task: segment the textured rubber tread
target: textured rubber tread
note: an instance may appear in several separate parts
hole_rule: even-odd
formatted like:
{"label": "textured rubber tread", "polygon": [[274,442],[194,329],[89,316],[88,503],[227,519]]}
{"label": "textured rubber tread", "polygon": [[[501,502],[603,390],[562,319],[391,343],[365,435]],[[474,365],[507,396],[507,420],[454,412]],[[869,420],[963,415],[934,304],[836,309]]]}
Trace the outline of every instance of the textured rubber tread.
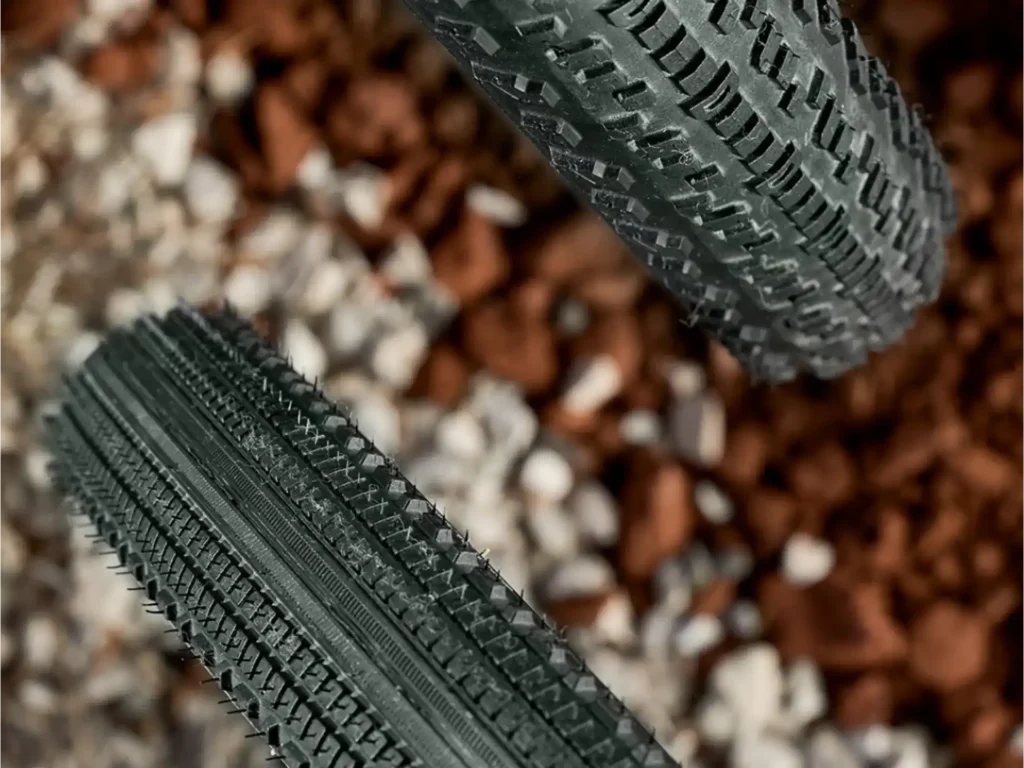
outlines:
{"label": "textured rubber tread", "polygon": [[207,317],[181,307],[163,319],[143,318],[129,331],[115,332],[68,381],[60,412],[47,424],[58,483],[86,515],[237,706],[289,766],[360,766],[637,768],[675,765],[666,753],[572,652],[557,632],[530,608],[358,430],[346,414],[301,377],[247,325],[229,312]]}
{"label": "textured rubber tread", "polygon": [[782,382],[804,369],[820,377],[835,377],[899,338],[912,322],[915,309],[936,298],[944,272],[944,240],[956,223],[948,172],[917,112],[907,107],[896,84],[867,52],[853,24],[841,16],[836,0],[405,0],[408,5],[575,190],[603,216],[670,291],[688,307],[694,322],[721,340],[757,378]]}

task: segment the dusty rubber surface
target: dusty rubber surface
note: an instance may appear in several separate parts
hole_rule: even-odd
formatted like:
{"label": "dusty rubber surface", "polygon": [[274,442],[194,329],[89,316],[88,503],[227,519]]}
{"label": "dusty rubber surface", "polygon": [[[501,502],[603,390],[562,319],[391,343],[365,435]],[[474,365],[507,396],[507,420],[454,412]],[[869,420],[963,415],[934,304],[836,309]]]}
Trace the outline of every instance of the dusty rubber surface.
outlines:
{"label": "dusty rubber surface", "polygon": [[246,325],[229,314],[206,318],[181,308],[162,321],[144,317],[131,331],[115,332],[68,383],[62,411],[49,425],[60,483],[228,695],[289,766],[569,767],[624,768],[673,764],[666,754],[548,626],[355,427],[349,418],[296,373]]}
{"label": "dusty rubber surface", "polygon": [[944,272],[943,240],[955,225],[953,198],[945,167],[918,113],[909,107],[879,61],[868,54],[852,22],[842,17],[835,0],[723,0],[701,3],[688,0],[472,0],[406,0],[408,4],[584,200],[602,214],[660,281],[692,311],[696,323],[721,340],[757,379],[789,380],[803,369],[828,379],[862,363],[869,351],[887,347],[907,331],[917,307],[936,298]]}

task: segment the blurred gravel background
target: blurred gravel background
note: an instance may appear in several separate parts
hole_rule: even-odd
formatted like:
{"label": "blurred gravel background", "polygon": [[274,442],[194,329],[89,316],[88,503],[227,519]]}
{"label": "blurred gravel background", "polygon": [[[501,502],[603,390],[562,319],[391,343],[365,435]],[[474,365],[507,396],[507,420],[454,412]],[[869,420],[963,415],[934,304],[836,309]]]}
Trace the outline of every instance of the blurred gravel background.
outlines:
{"label": "blurred gravel background", "polygon": [[1021,4],[1018,0],[877,0],[846,4],[911,97],[922,102],[953,169],[962,214],[944,295],[900,346],[834,384],[806,381],[775,389],[751,386],[724,351],[687,331],[685,315],[652,287],[603,224],[580,209],[534,153],[469,89],[444,55],[394,3],[377,0],[7,0],[2,6],[2,470],[2,761],[6,768],[221,768],[262,765],[268,752],[222,705],[158,617],[149,616],[81,530],[71,530],[49,487],[37,423],[62,369],[84,359],[106,329],[184,299],[201,304],[226,297],[285,347],[297,366],[355,409],[360,424],[538,606],[564,625],[599,674],[688,765],[751,768],[1021,766],[1022,325]]}

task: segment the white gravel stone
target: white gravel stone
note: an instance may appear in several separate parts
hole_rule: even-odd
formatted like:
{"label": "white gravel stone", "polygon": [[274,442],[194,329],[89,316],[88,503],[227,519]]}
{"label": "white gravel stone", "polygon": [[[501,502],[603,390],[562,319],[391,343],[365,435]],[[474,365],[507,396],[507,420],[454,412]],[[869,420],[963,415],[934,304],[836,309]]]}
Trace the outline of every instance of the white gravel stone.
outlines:
{"label": "white gravel stone", "polygon": [[360,162],[347,167],[338,174],[335,192],[342,207],[351,218],[362,227],[371,230],[376,229],[384,218],[388,181],[386,174],[376,167]]}
{"label": "white gravel stone", "polygon": [[330,184],[334,171],[334,161],[329,151],[325,146],[319,145],[310,150],[299,164],[296,173],[296,182],[299,187],[308,191],[320,191],[326,189]]}
{"label": "white gravel stone", "polygon": [[28,552],[24,539],[16,530],[4,524],[0,532],[0,569],[4,575],[14,575],[20,573],[24,568],[27,562]]}
{"label": "white gravel stone", "polygon": [[586,480],[576,487],[567,501],[567,507],[585,540],[599,547],[611,546],[618,540],[620,527],[619,511],[614,498],[602,483],[592,480]]}
{"label": "white gravel stone", "polygon": [[667,658],[673,647],[672,643],[675,629],[680,620],[680,612],[670,605],[659,603],[647,611],[640,620],[640,643],[644,653],[648,658],[660,660]]}
{"label": "white gravel stone", "polygon": [[471,406],[478,410],[482,417],[485,427],[495,445],[507,456],[514,457],[524,450],[533,442],[538,430],[538,422],[536,414],[524,401],[522,396],[514,386],[489,376],[481,376],[473,379],[470,398]]}
{"label": "white gravel stone", "polygon": [[[12,225],[5,222],[0,225],[0,258],[6,264],[20,250],[20,241],[18,233]],[[8,290],[9,282],[6,278],[7,273],[5,271],[3,280],[0,280],[0,284],[5,292]]]}
{"label": "white gravel stone", "polygon": [[302,311],[309,316],[319,316],[325,314],[341,303],[345,294],[352,282],[352,272],[344,263],[334,260],[327,260],[316,266],[302,294],[299,304]]}
{"label": "white gravel stone", "polygon": [[60,647],[60,631],[58,625],[51,617],[40,615],[34,615],[26,622],[23,632],[22,648],[24,657],[30,667],[36,670],[48,670],[53,667]]}
{"label": "white gravel stone", "polygon": [[733,582],[741,582],[749,576],[754,566],[754,558],[749,549],[742,545],[731,545],[716,552],[714,556],[716,573],[721,576]]}
{"label": "white gravel stone", "polygon": [[783,577],[790,583],[797,586],[809,586],[824,580],[834,567],[836,558],[834,548],[826,541],[801,533],[794,533],[783,548],[781,568]]}
{"label": "white gravel stone", "polygon": [[696,541],[689,546],[683,554],[681,558],[687,570],[690,581],[695,588],[699,589],[711,583],[719,574],[715,559],[706,545],[701,541]]}
{"label": "white gravel stone", "polygon": [[465,409],[455,411],[443,417],[437,425],[436,442],[439,449],[448,454],[466,461],[477,461],[487,448],[487,440],[482,426],[475,416]]}
{"label": "white gravel stone", "polygon": [[19,697],[23,705],[30,710],[40,714],[48,714],[53,712],[58,702],[58,698],[55,692],[48,685],[35,680],[29,679],[22,682],[19,692]]}
{"label": "white gravel stone", "polygon": [[710,674],[710,688],[727,702],[737,717],[737,731],[746,734],[756,735],[762,733],[778,716],[781,707],[784,688],[784,680],[778,651],[769,643],[757,643],[736,650],[718,662]]}
{"label": "white gravel stone", "polygon": [[154,278],[147,281],[142,287],[142,293],[145,298],[146,306],[146,312],[162,315],[172,309],[178,302],[178,298],[171,284],[166,279]]}
{"label": "white gravel stone", "polygon": [[1009,740],[1009,747],[1019,754],[1024,753],[1024,726],[1020,725],[1014,728]]}
{"label": "white gravel stone", "polygon": [[560,506],[534,506],[527,509],[526,521],[530,533],[542,551],[556,561],[565,561],[574,557],[579,551],[579,536],[572,519]]}
{"label": "white gravel stone", "polygon": [[662,439],[662,424],[660,416],[654,411],[645,409],[635,409],[624,414],[620,421],[620,431],[625,442],[630,445],[639,446],[649,446],[657,444]]}
{"label": "white gravel stone", "polygon": [[665,368],[666,379],[673,394],[676,399],[688,399],[696,396],[706,388],[707,378],[704,368],[697,362],[686,360],[674,360],[667,364]]}
{"label": "white gravel stone", "polygon": [[343,359],[347,359],[357,355],[369,337],[372,325],[372,318],[368,308],[358,303],[342,301],[331,311],[328,336],[332,350]]}
{"label": "white gravel stone", "polygon": [[285,208],[280,207],[272,210],[262,219],[256,227],[242,238],[239,247],[242,252],[254,257],[271,261],[281,258],[300,245],[304,223],[297,213]]}
{"label": "white gravel stone", "polygon": [[704,697],[698,704],[695,714],[697,728],[704,742],[712,746],[720,748],[728,745],[734,737],[736,728],[736,719],[733,710],[722,698],[712,695]]}
{"label": "white gravel stone", "polygon": [[107,300],[105,308],[105,316],[108,326],[115,327],[129,324],[141,314],[148,310],[146,299],[142,293],[136,290],[125,288],[120,288],[111,293]]}
{"label": "white gravel stone", "polygon": [[311,382],[315,379],[322,378],[327,369],[328,358],[316,335],[303,322],[296,320],[292,320],[287,323],[282,334],[282,348],[289,357],[295,370]]}
{"label": "white gravel stone", "polygon": [[545,501],[557,503],[565,499],[572,489],[574,479],[572,469],[567,459],[560,453],[552,448],[541,446],[534,449],[526,458],[520,471],[520,482],[523,489],[532,496]]}
{"label": "white gravel stone", "polygon": [[583,596],[605,593],[615,586],[615,573],[606,559],[596,554],[585,554],[575,559],[556,566],[544,580],[544,595],[551,600],[563,600]]}
{"label": "white gravel stone", "polygon": [[203,76],[203,65],[199,39],[194,33],[183,27],[173,27],[166,35],[167,48],[165,53],[166,71],[166,79],[170,84],[190,87],[195,86]]}
{"label": "white gravel stone", "polygon": [[420,286],[431,279],[432,268],[428,253],[423,243],[414,233],[402,233],[396,239],[382,257],[379,269],[382,276],[397,287]]}
{"label": "white gravel stone", "polygon": [[487,185],[476,183],[469,188],[466,194],[466,206],[497,224],[504,227],[518,227],[525,223],[527,216],[527,210],[524,204],[504,191]]}
{"label": "white gravel stone", "polygon": [[129,14],[140,14],[146,11],[152,4],[152,0],[86,0],[86,8],[89,16],[101,19],[107,22],[113,22]]}
{"label": "white gravel stone", "polygon": [[49,469],[52,456],[48,451],[40,447],[36,447],[28,451],[24,459],[24,473],[30,484],[37,490],[48,490],[52,486]]}
{"label": "white gravel stone", "polygon": [[669,423],[673,444],[680,457],[698,466],[709,467],[716,466],[724,454],[726,431],[726,415],[724,406],[715,392],[706,391],[701,394],[676,400],[670,408]]}
{"label": "white gravel stone", "polygon": [[815,730],[806,743],[806,762],[807,768],[862,768],[862,763],[845,739],[834,727],[825,726]]}
{"label": "white gravel stone", "polygon": [[611,594],[601,607],[594,620],[592,630],[601,642],[622,646],[627,646],[632,644],[636,637],[636,619],[631,600],[625,591],[621,590]]}
{"label": "white gravel stone", "polygon": [[655,594],[659,603],[668,606],[677,613],[681,613],[687,610],[692,602],[693,592],[693,583],[685,560],[680,557],[665,559],[657,566],[653,579]]}
{"label": "white gravel stone", "polygon": [[694,498],[698,509],[706,520],[713,524],[718,525],[730,522],[733,518],[735,509],[733,503],[726,493],[720,489],[718,485],[712,481],[705,479],[699,481],[694,488]]}
{"label": "white gravel stone", "polygon": [[85,361],[99,345],[103,338],[95,332],[88,331],[77,335],[68,347],[64,356],[64,363],[67,368],[72,369],[76,369],[85,362]]}
{"label": "white gravel stone", "polygon": [[376,390],[370,390],[353,402],[352,411],[359,429],[372,441],[381,452],[391,455],[397,452],[400,444],[400,420],[398,411],[391,399]]}
{"label": "white gravel stone", "polygon": [[743,640],[753,640],[759,638],[764,632],[764,622],[757,604],[749,600],[741,599],[736,601],[725,611],[725,622],[730,632],[736,637]]}
{"label": "white gravel stone", "polygon": [[143,124],[134,131],[132,138],[132,149],[134,154],[144,166],[148,168],[157,183],[166,186],[174,186],[180,184],[184,179],[189,166],[197,131],[196,114],[189,112],[179,112],[161,116]]}
{"label": "white gravel stone", "polygon": [[194,218],[202,222],[221,224],[230,221],[236,214],[240,196],[240,185],[237,178],[226,166],[205,156],[201,156],[192,160],[186,175],[184,185],[184,196],[190,212]]}
{"label": "white gravel stone", "polygon": [[785,719],[799,731],[827,712],[828,702],[824,680],[818,667],[811,659],[797,659],[790,664],[786,672],[787,705],[785,711]]}
{"label": "white gravel stone", "polygon": [[590,311],[585,303],[574,297],[565,297],[557,306],[555,313],[555,325],[560,334],[567,337],[576,337],[583,333],[590,324]]}
{"label": "white gravel stone", "polygon": [[255,83],[255,77],[248,60],[239,53],[229,48],[216,53],[206,64],[204,81],[207,92],[214,102],[226,106],[233,106],[246,97],[251,91]]}
{"label": "white gravel stone", "polygon": [[623,380],[621,371],[613,358],[608,355],[599,355],[593,358],[576,361],[570,369],[562,398],[563,405],[568,411],[578,413],[589,413],[600,409],[621,391]]}
{"label": "white gravel stone", "polygon": [[71,135],[70,139],[72,152],[78,160],[87,162],[96,159],[106,151],[110,145],[110,135],[104,126],[97,124],[89,124],[78,127]]}
{"label": "white gravel stone", "polygon": [[460,491],[468,485],[472,477],[471,469],[466,463],[447,455],[434,452],[419,455],[406,462],[405,471],[409,479],[420,491],[441,504],[441,500],[436,498],[439,494]]}
{"label": "white gravel stone", "polygon": [[49,174],[45,165],[38,155],[32,154],[26,154],[19,159],[15,168],[14,181],[15,193],[17,197],[33,197],[44,189],[49,180]]}
{"label": "white gravel stone", "polygon": [[761,735],[752,737],[742,736],[734,742],[731,758],[731,764],[733,768],[803,768],[804,764],[802,755],[798,749],[787,741],[773,736]]}
{"label": "white gravel stone", "polygon": [[226,279],[224,286],[224,295],[228,302],[241,314],[246,316],[255,314],[267,308],[273,297],[273,285],[271,277],[267,270],[259,266],[251,264],[242,264],[235,267]]}
{"label": "white gravel stone", "polygon": [[718,645],[724,637],[724,629],[722,623],[717,617],[706,614],[699,614],[687,618],[675,632],[673,642],[676,651],[684,657],[695,658]]}
{"label": "white gravel stone", "polygon": [[[132,195],[132,188],[138,174],[138,168],[132,160],[126,157],[102,164],[96,176],[87,180],[81,192],[73,192],[77,208],[100,217],[108,217],[118,213],[124,209]],[[79,195],[84,197],[79,201]]]}
{"label": "white gravel stone", "polygon": [[410,323],[387,334],[374,345],[370,355],[370,367],[379,380],[399,390],[405,390],[410,386],[423,361],[428,349],[429,340],[423,327],[414,323]]}

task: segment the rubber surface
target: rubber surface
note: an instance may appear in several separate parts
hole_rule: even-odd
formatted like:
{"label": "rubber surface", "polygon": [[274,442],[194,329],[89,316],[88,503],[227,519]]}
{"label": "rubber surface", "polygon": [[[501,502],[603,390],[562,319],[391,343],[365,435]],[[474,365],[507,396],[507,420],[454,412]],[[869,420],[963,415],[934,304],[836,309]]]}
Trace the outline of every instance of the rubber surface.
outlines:
{"label": "rubber surface", "polygon": [[944,239],[955,227],[955,211],[947,170],[917,112],[909,108],[879,61],[867,54],[852,22],[842,17],[835,0],[405,0],[407,4],[579,194],[602,215],[691,314],[692,320],[722,341],[756,378],[782,382],[805,370],[824,378],[837,376],[898,339],[911,324],[915,308],[936,298],[945,270]]}
{"label": "rubber surface", "polygon": [[245,324],[229,313],[206,317],[181,307],[162,320],[143,318],[132,329],[115,332],[66,383],[61,410],[46,423],[58,482],[189,645],[230,699],[288,766],[307,768],[403,767],[448,768],[630,768],[676,765],[561,639],[358,431],[346,414],[301,377]]}

